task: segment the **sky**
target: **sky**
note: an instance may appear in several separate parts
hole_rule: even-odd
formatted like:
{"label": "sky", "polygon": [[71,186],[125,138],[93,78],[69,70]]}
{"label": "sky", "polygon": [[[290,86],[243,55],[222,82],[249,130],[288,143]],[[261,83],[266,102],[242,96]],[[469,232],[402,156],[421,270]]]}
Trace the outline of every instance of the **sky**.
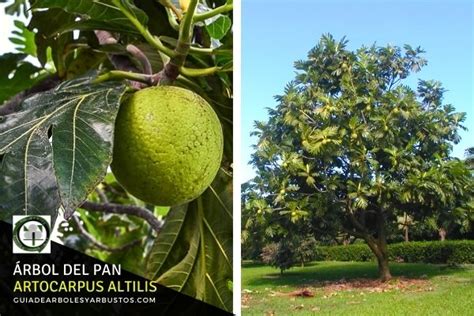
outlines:
{"label": "sky", "polygon": [[322,34],[331,33],[337,40],[345,36],[349,40],[348,49],[356,49],[363,45],[375,44],[382,46],[389,44],[400,46],[407,44],[414,46],[421,46],[426,52],[424,56],[429,62],[421,71],[412,75],[407,83],[414,88],[418,79],[441,81],[446,91],[443,102],[453,104],[458,112],[467,112],[467,119],[463,124],[471,130],[461,133],[462,141],[454,147],[453,155],[462,158],[467,147],[474,146],[473,59],[473,21],[474,9],[472,0],[417,0],[413,1],[405,0],[392,1],[386,0],[335,0],[331,1],[279,0],[242,0],[242,66],[241,159],[242,173],[240,180],[246,181],[254,177],[255,171],[247,164],[253,151],[251,145],[256,143],[256,138],[249,135],[252,130],[254,120],[264,121],[268,119],[266,107],[275,107],[274,95],[282,94],[285,84],[294,79],[295,71],[293,67],[294,61],[306,58],[308,51],[317,44]]}

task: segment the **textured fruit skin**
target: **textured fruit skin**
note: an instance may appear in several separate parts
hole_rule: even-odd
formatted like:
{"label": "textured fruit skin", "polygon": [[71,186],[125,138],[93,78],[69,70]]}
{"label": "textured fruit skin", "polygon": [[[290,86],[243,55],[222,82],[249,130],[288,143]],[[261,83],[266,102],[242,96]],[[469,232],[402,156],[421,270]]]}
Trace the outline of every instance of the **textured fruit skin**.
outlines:
{"label": "textured fruit skin", "polygon": [[135,93],[121,106],[116,120],[113,159],[111,166],[113,172],[119,182],[129,193],[148,203],[163,206],[179,205],[190,201],[201,195],[214,179],[220,166],[223,149],[223,138],[222,127],[216,114],[207,102],[192,91],[177,87],[167,86],[160,86],[143,89]]}

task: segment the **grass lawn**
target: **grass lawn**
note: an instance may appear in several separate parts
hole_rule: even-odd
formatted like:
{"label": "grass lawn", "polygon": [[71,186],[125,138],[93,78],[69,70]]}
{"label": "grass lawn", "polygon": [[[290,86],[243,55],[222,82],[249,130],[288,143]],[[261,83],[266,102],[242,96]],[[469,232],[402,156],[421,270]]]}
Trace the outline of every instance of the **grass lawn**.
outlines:
{"label": "grass lawn", "polygon": [[[391,270],[395,280],[382,284],[375,280],[377,276],[376,262],[313,262],[303,268],[299,267],[293,268],[280,275],[279,270],[263,265],[244,261],[242,269],[242,315],[382,315],[441,315],[470,316],[474,315],[474,265],[465,265],[458,267],[450,267],[443,265],[396,263],[391,263]],[[314,297],[292,296],[306,288]]]}

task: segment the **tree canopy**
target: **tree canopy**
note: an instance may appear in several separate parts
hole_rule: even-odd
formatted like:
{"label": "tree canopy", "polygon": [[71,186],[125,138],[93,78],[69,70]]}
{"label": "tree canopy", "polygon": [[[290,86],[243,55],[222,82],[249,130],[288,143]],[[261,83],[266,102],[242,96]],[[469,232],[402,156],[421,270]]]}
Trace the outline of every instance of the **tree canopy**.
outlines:
{"label": "tree canopy", "polygon": [[378,259],[381,279],[391,278],[387,262],[386,239],[387,232],[397,227],[397,217],[407,214],[416,220],[435,214],[473,211],[466,203],[472,196],[474,190],[472,176],[464,162],[450,156],[453,145],[460,141],[459,130],[464,128],[465,113],[456,112],[453,105],[443,103],[444,89],[439,81],[419,80],[416,89],[403,83],[408,76],[419,71],[427,62],[420,47],[402,46],[364,46],[354,51],[347,49],[347,39],[337,41],[330,35],[324,35],[319,42],[308,54],[307,59],[295,62],[296,78],[285,86],[284,93],[276,97],[278,104],[275,109],[270,109],[268,122],[256,122],[254,134],[259,138],[251,162],[257,171],[257,176],[248,184],[252,193],[245,206],[251,222],[260,217],[282,237],[291,232],[311,231],[322,235],[337,231],[342,231],[365,240]]}

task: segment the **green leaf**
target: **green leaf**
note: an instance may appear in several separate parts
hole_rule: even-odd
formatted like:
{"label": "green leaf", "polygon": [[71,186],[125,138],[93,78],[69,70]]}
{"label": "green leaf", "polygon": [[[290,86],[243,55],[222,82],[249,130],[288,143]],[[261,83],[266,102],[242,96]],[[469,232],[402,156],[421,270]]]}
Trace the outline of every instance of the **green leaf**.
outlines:
{"label": "green leaf", "polygon": [[22,21],[16,20],[13,22],[17,29],[12,32],[15,36],[8,38],[11,42],[18,45],[16,48],[17,51],[36,57],[36,47],[34,39],[35,33],[29,30]]}
{"label": "green leaf", "polygon": [[36,67],[30,63],[23,61],[26,56],[27,55],[8,53],[0,56],[0,105],[11,97],[20,92],[30,87],[43,78],[40,76],[36,76],[41,69]]}
{"label": "green leaf", "polygon": [[9,220],[11,214],[51,214],[55,219],[60,201],[67,214],[71,214],[105,175],[111,156],[114,123],[120,100],[125,91],[125,85],[115,83],[90,84],[90,78],[81,78],[75,80],[67,81],[52,90],[35,95],[24,102],[20,111],[3,117],[0,123],[0,154],[5,154],[0,169],[0,219]]}
{"label": "green leaf", "polygon": [[32,30],[36,29],[35,43],[37,47],[37,53],[38,59],[42,65],[45,65],[48,60],[48,47],[51,47],[52,58],[60,76],[64,75],[65,68],[63,59],[65,51],[65,46],[69,43],[73,41],[72,33],[58,35],[58,29],[65,24],[74,22],[75,16],[63,11],[64,10],[52,8],[46,11],[37,11],[33,12],[32,18],[28,26],[28,29]]}
{"label": "green leaf", "polygon": [[221,39],[225,36],[230,29],[232,24],[231,19],[227,16],[222,15],[217,19],[215,21],[208,25],[206,25],[206,28],[209,34],[212,38],[220,40]]}
{"label": "green leaf", "polygon": [[[35,3],[33,8],[58,8],[75,15],[79,16],[82,20],[62,24],[61,28],[56,30],[60,33],[74,29],[96,29],[139,33],[128,19],[111,0],[96,1],[92,0],[73,1],[65,0],[42,0]],[[133,14],[142,25],[146,25],[148,18],[144,11],[140,10],[130,2],[125,0],[121,0],[122,4]]]}
{"label": "green leaf", "polygon": [[[18,15],[23,14],[26,18],[28,15],[28,11],[27,0],[14,0],[13,3],[5,7],[5,13],[11,15]],[[7,0],[2,0],[1,2],[7,2]]]}
{"label": "green leaf", "polygon": [[196,200],[186,205],[172,208],[149,256],[147,268],[147,276],[161,284],[229,311],[232,309],[232,292],[228,285],[228,281],[232,280],[232,182],[230,176],[221,170],[211,186]]}

